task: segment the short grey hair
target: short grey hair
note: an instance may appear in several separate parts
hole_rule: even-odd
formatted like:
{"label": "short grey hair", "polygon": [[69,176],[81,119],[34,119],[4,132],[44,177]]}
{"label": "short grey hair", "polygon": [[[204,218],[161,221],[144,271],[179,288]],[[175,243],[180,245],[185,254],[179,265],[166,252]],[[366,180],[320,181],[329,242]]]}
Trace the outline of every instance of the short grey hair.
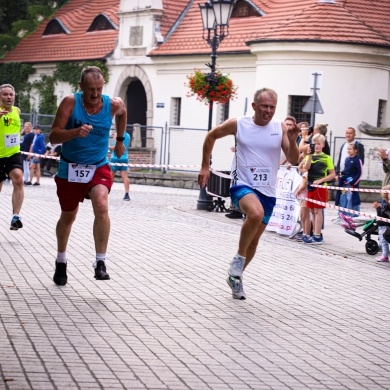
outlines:
{"label": "short grey hair", "polygon": [[256,103],[259,99],[260,95],[263,93],[267,93],[268,94],[277,100],[278,98],[277,92],[272,89],[268,88],[261,88],[255,92],[253,102]]}

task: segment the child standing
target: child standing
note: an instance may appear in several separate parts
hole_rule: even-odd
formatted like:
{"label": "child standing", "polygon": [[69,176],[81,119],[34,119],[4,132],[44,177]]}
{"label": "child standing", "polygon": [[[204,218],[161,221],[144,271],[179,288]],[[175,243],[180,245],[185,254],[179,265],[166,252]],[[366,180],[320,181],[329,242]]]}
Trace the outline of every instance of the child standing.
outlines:
{"label": "child standing", "polygon": [[[389,262],[389,244],[384,238],[384,233],[387,228],[390,227],[390,223],[387,223],[382,221],[378,221],[379,229],[379,239],[382,249],[382,255],[376,258],[376,261],[381,262]],[[375,201],[373,205],[377,212],[377,216],[390,219],[390,193],[382,192],[381,195],[382,199],[380,203]],[[388,185],[384,187],[383,186],[382,190],[390,190],[390,185]]]}
{"label": "child standing", "polygon": [[[328,181],[335,179],[335,172],[333,162],[330,156],[322,152],[325,145],[325,137],[321,134],[315,134],[312,139],[313,147],[309,149],[309,153],[304,160],[303,169],[308,170],[308,199],[319,201],[325,204],[327,200],[327,189],[323,188],[313,187],[311,184],[326,186]],[[303,236],[303,242],[307,244],[322,244],[323,240],[321,232],[323,224],[323,214],[322,210],[327,206],[308,201],[306,205],[312,214],[313,226],[313,236]]]}

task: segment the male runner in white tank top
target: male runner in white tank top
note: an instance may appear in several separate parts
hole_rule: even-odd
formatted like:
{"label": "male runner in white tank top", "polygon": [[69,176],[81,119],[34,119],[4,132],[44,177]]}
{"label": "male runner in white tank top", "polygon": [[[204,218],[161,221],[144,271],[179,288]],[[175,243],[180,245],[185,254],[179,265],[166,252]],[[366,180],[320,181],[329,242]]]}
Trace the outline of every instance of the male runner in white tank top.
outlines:
{"label": "male runner in white tank top", "polygon": [[252,105],[254,116],[229,119],[209,131],[204,141],[202,163],[198,178],[198,182],[201,187],[206,186],[210,172],[210,159],[215,141],[220,138],[230,135],[234,135],[236,140],[236,150],[232,166],[232,185],[230,189],[231,200],[234,205],[242,210],[246,217],[241,229],[238,250],[230,264],[227,281],[232,290],[233,299],[246,299],[243,287],[242,278],[243,272],[254,256],[260,239],[272,214],[275,203],[276,181],[281,149],[285,153],[287,160],[294,165],[298,164],[299,152],[296,142],[299,132],[297,125],[289,129],[280,121],[273,120],[277,102],[277,94],[273,89],[264,88],[256,91]]}

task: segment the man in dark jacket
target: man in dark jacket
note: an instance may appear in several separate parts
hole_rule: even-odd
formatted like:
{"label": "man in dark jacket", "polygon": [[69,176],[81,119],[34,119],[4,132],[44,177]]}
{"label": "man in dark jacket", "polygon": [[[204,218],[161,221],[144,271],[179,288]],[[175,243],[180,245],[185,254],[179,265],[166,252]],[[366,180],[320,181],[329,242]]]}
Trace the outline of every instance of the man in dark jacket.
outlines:
{"label": "man in dark jacket", "polygon": [[[345,162],[348,155],[347,150],[348,144],[356,144],[358,149],[358,154],[360,158],[363,165],[364,165],[364,145],[355,139],[356,135],[356,130],[352,127],[348,127],[345,131],[345,136],[346,142],[341,145],[338,161],[336,165],[336,178],[341,175],[339,174],[344,171],[345,167]],[[337,190],[335,198],[335,205],[338,206],[340,205],[340,201],[341,191]]]}

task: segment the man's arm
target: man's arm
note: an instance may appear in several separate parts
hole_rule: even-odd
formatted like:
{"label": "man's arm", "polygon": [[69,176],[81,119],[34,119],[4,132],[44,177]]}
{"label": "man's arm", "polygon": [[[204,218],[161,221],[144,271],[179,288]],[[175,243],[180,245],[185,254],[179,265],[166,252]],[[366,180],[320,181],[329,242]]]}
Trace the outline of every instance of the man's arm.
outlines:
{"label": "man's arm", "polygon": [[[111,98],[111,108],[112,116],[115,117],[115,122],[117,134],[117,137],[123,137],[126,129],[127,119],[127,110],[124,103],[122,99],[118,97]],[[124,154],[125,148],[123,143],[117,140],[115,144],[114,150],[117,157],[120,158]]]}
{"label": "man's arm", "polygon": [[281,123],[283,132],[282,143],[282,149],[286,156],[286,160],[293,165],[298,165],[299,157],[299,149],[296,142],[297,138],[299,134],[299,129],[297,125],[290,129],[289,130],[283,122]]}
{"label": "man's arm", "polygon": [[62,100],[58,109],[49,135],[49,139],[52,144],[59,143],[63,143],[77,137],[81,137],[85,138],[89,133],[92,129],[92,125],[84,124],[77,128],[66,130],[65,127],[72,113],[74,106],[75,98],[74,100],[74,95],[69,95]]}
{"label": "man's arm", "polygon": [[208,132],[204,140],[201,167],[198,177],[198,182],[201,188],[206,186],[210,172],[210,160],[212,151],[216,140],[224,137],[230,135],[236,135],[237,129],[237,118],[233,118],[227,120],[221,124],[217,126]]}

